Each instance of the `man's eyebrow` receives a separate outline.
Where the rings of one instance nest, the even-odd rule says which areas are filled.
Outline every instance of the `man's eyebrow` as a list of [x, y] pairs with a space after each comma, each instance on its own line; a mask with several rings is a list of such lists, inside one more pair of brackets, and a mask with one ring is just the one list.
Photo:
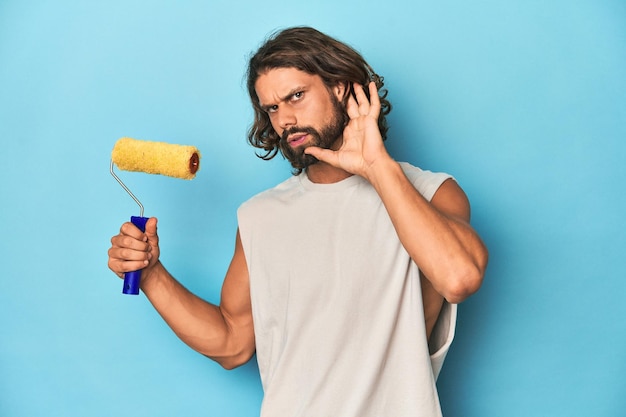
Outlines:
[[[306, 90], [306, 86], [299, 86], [292, 89], [280, 99], [279, 103], [286, 101], [295, 94], [302, 91]], [[268, 111], [277, 104], [272, 103], [266, 104], [260, 103], [260, 108], [265, 111]]]

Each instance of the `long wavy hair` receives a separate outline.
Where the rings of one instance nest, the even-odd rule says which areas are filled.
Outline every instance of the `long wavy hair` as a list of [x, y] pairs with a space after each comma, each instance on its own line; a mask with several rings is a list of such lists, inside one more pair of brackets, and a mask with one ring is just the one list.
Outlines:
[[387, 90], [383, 89], [384, 79], [375, 73], [371, 67], [355, 49], [315, 29], [308, 27], [293, 27], [272, 34], [250, 59], [247, 71], [247, 88], [254, 110], [254, 120], [248, 132], [248, 141], [253, 147], [263, 150], [256, 155], [265, 160], [271, 160], [279, 150], [280, 136], [274, 131], [267, 113], [261, 108], [255, 87], [258, 77], [270, 69], [285, 68], [294, 68], [312, 75], [320, 76], [328, 90], [340, 83], [346, 83], [348, 88], [342, 103], [345, 108], [349, 96], [352, 92], [352, 84], [357, 83], [365, 86], [364, 90], [369, 100], [369, 93], [367, 86], [371, 80], [375, 82], [381, 102], [381, 110], [378, 123], [383, 140], [386, 140], [388, 128], [386, 116], [391, 110], [391, 105], [387, 98]]

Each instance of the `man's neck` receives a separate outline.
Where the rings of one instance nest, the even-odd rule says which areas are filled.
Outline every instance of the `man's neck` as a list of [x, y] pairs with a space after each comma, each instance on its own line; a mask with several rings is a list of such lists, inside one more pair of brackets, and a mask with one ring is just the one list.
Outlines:
[[311, 182], [322, 184], [332, 184], [343, 180], [354, 175], [342, 169], [334, 167], [324, 162], [320, 161], [310, 166], [306, 169], [307, 176]]

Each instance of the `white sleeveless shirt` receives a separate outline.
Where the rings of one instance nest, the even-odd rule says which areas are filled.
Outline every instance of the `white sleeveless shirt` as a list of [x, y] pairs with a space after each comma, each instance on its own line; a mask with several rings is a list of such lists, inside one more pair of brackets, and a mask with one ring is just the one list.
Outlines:
[[[400, 242], [383, 204], [373, 187], [361, 177], [353, 176], [335, 184], [314, 184], [302, 173], [248, 200], [238, 210], [239, 228], [249, 273], [257, 357], [264, 393], [261, 417], [408, 417], [441, 415], [435, 381], [454, 335], [456, 305], [445, 304], [431, 339], [431, 355], [426, 337], [419, 271]], [[449, 175], [427, 171], [402, 163], [406, 175], [422, 195], [429, 201]]]

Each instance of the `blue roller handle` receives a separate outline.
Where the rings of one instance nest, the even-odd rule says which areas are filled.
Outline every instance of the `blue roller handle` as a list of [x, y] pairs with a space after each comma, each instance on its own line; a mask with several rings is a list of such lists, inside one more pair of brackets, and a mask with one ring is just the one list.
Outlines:
[[[136, 271], [126, 272], [124, 278], [123, 294], [135, 295], [139, 294], [140, 283], [141, 273], [141, 269]], [[147, 222], [149, 218], [137, 216], [131, 216], [131, 222], [136, 226], [143, 232], [145, 232], [146, 221]]]

